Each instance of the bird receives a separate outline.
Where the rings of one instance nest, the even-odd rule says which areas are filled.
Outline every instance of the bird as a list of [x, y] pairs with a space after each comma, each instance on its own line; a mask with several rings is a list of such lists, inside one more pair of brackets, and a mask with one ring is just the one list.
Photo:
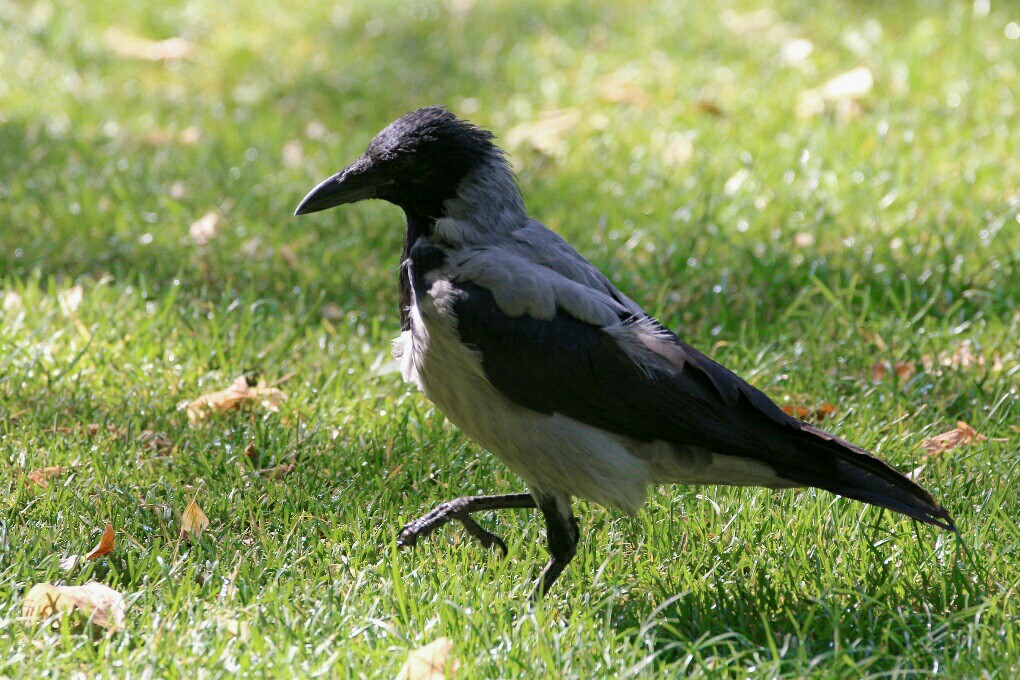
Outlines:
[[576, 554], [581, 529], [572, 502], [577, 497], [633, 516], [645, 502], [649, 485], [680, 484], [817, 488], [901, 514], [956, 533], [955, 521], [925, 488], [862, 448], [786, 413], [762, 392], [681, 339], [616, 287], [562, 237], [528, 216], [517, 178], [492, 132], [459, 118], [445, 107], [429, 106], [407, 113], [381, 130], [353, 163], [315, 186], [297, 205], [295, 216], [377, 198], [403, 210], [406, 226], [398, 273], [401, 331], [392, 348], [404, 380], [418, 387], [461, 432], [496, 456], [523, 480], [527, 492], [455, 498], [406, 524], [397, 535], [396, 545], [407, 548], [453, 520], [484, 545], [508, 553], [503, 539], [479, 525], [472, 515], [481, 511], [528, 508], [542, 512], [550, 557], [532, 591], [536, 599], [547, 592]]

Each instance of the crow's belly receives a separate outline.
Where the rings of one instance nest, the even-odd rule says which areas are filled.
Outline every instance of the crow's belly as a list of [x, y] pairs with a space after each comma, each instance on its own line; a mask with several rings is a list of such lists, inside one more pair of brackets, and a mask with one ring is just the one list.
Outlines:
[[395, 354], [400, 357], [404, 379], [416, 384], [450, 421], [477, 443], [498, 456], [534, 490], [545, 490], [577, 496], [633, 514], [644, 502], [648, 483], [669, 483], [783, 486], [794, 485], [778, 476], [772, 468], [756, 460], [710, 452], [700, 447], [680, 446], [661, 441], [641, 442], [596, 428], [566, 416], [536, 412], [513, 403], [487, 380], [478, 353], [462, 344], [451, 317], [440, 313], [427, 298], [424, 306], [411, 308], [412, 330], [401, 335]]
[[411, 329], [398, 339], [395, 354], [400, 360], [404, 378], [417, 384], [446, 417], [473, 440], [499, 457], [533, 489], [577, 496], [633, 514], [644, 502], [651, 471], [647, 462], [633, 455], [616, 436], [559, 414], [543, 414], [518, 406], [501, 394], [486, 378], [478, 354], [461, 343], [451, 318], [438, 312], [428, 299], [411, 310]]

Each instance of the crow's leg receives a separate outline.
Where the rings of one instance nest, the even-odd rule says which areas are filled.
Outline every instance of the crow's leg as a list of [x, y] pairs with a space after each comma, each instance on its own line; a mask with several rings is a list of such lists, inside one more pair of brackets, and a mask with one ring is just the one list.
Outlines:
[[399, 547], [414, 546], [419, 538], [424, 538], [440, 527], [453, 520], [460, 521], [468, 533], [477, 539], [487, 548], [498, 546], [505, 557], [508, 551], [502, 539], [481, 527], [470, 515], [475, 512], [502, 509], [536, 508], [535, 498], [529, 493], [518, 493], [501, 495], [461, 497], [440, 505], [424, 516], [405, 525], [398, 536], [397, 543]]
[[547, 527], [547, 537], [551, 558], [544, 569], [532, 595], [533, 601], [541, 598], [550, 588], [562, 571], [574, 557], [579, 539], [579, 524], [572, 512], [570, 497], [559, 495], [546, 496], [540, 495], [538, 505], [544, 516]]

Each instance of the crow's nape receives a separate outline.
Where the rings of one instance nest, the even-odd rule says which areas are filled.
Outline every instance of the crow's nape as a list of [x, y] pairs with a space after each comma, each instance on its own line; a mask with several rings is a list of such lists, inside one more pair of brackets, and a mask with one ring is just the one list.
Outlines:
[[902, 473], [863, 449], [820, 429], [802, 422], [796, 444], [805, 458], [812, 458], [815, 464], [790, 466], [779, 473], [791, 480], [903, 514], [925, 523], [959, 533], [951, 515], [937, 503], [928, 491]]

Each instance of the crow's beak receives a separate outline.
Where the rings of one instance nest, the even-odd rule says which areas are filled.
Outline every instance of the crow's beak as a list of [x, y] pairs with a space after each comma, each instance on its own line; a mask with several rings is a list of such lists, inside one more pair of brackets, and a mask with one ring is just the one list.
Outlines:
[[323, 181], [304, 197], [295, 210], [295, 215], [302, 215], [317, 212], [340, 205], [347, 204], [363, 200], [381, 197], [380, 191], [393, 184], [393, 180], [385, 175], [367, 157], [363, 156], [344, 170]]

